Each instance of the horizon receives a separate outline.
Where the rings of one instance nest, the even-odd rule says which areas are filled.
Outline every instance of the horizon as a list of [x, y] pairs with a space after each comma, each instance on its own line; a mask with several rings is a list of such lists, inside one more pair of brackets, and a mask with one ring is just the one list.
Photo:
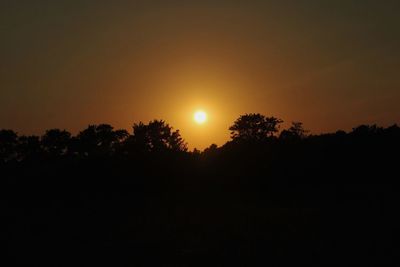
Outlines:
[[[277, 131], [273, 136], [279, 138], [280, 134], [284, 131], [289, 129], [289, 126], [293, 126], [294, 123], [301, 123], [301, 126], [305, 133], [307, 137], [328, 135], [337, 133], [342, 131], [348, 134], [352, 132], [358, 128], [364, 126], [372, 127], [376, 127], [379, 129], [387, 129], [394, 126], [399, 126], [398, 123], [394, 123], [386, 125], [380, 125], [375, 123], [371, 124], [359, 124], [354, 126], [350, 129], [337, 129], [333, 131], [329, 131], [316, 133], [312, 132], [305, 127], [302, 122], [297, 122], [293, 121], [289, 123], [284, 121], [278, 124]], [[106, 123], [90, 124], [83, 128], [75, 132], [70, 131], [65, 128], [53, 128], [45, 129], [42, 133], [36, 134], [26, 134], [15, 131], [12, 129], [4, 129], [0, 128], [0, 130], [10, 130], [16, 133], [19, 137], [24, 136], [32, 136], [43, 137], [47, 131], [56, 130], [66, 131], [71, 134], [71, 137], [77, 137], [78, 134], [92, 126], [108, 125], [112, 127], [114, 131], [121, 130], [125, 130], [130, 136], [134, 135], [133, 129], [136, 124], [144, 123], [142, 124], [146, 125], [151, 122], [158, 121], [163, 122], [173, 130], [182, 132], [166, 121], [161, 119], [154, 119], [147, 122], [143, 122], [141, 121], [133, 123], [131, 129], [119, 128], [113, 126], [113, 125]], [[211, 143], [203, 147], [196, 147], [187, 142], [184, 135], [180, 134], [180, 135], [187, 146], [188, 151], [194, 151], [198, 150], [202, 152], [206, 149], [214, 145], [217, 145], [217, 147], [222, 147], [231, 141], [233, 141], [231, 134], [231, 130], [227, 128], [227, 132], [229, 132], [229, 139], [226, 140], [226, 142], [221, 144]], [[247, 113], [240, 115], [238, 119], [244, 115], [257, 114], [255, 113]], [[235, 121], [231, 123], [234, 125]], [[261, 114], [259, 115], [266, 116]]]

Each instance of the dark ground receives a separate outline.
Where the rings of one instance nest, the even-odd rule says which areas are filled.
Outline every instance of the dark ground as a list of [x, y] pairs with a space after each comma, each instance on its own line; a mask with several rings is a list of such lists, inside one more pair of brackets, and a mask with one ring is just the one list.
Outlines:
[[274, 266], [294, 264], [345, 266], [371, 266], [394, 265], [394, 257], [399, 251], [393, 232], [398, 227], [397, 218], [399, 207], [398, 186], [399, 138], [386, 136], [362, 138], [337, 134], [310, 138], [300, 141], [284, 143], [273, 141], [254, 144], [229, 143], [221, 148], [200, 155], [188, 153], [157, 153], [126, 157], [119, 156], [78, 159], [65, 157], [45, 160], [38, 158], [23, 162], [3, 164], [1, 184], [3, 227], [1, 235], [6, 244], [11, 265], [85, 266], [103, 264], [118, 266]]

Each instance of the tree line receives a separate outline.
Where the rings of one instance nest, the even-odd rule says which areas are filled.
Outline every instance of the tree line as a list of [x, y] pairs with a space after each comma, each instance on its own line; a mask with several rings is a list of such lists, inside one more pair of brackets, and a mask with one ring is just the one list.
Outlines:
[[[42, 136], [32, 136], [19, 135], [12, 130], [4, 129], [0, 130], [0, 163], [17, 162], [31, 159], [44, 158], [73, 157], [79, 158], [104, 157], [115, 155], [127, 155], [145, 153], [182, 153], [207, 154], [218, 149], [217, 145], [212, 144], [202, 152], [196, 149], [192, 152], [188, 152], [188, 146], [178, 130], [174, 130], [169, 124], [162, 120], [153, 120], [146, 124], [142, 122], [133, 124], [132, 133], [122, 129], [116, 129], [108, 124], [90, 125], [75, 136], [66, 130], [56, 129], [47, 130]], [[302, 140], [322, 138], [327, 136], [340, 138], [347, 135], [360, 138], [384, 136], [400, 138], [400, 128], [396, 124], [387, 128], [379, 127], [375, 125], [362, 125], [355, 128], [349, 133], [342, 131], [330, 134], [310, 135], [301, 122], [293, 122], [289, 128], [279, 131], [283, 120], [272, 116], [266, 116], [259, 113], [248, 113], [240, 116], [229, 128], [231, 140], [221, 147], [270, 142], [291, 143]]]

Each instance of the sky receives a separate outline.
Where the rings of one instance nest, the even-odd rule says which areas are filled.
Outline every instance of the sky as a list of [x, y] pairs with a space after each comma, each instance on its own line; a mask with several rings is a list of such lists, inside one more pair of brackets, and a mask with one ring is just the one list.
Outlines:
[[[286, 128], [292, 121], [301, 121], [311, 133], [331, 132], [342, 129], [347, 131], [360, 124], [376, 124], [386, 126], [400, 122], [400, 0], [346, 0], [208, 1], [155, 1], [17, 0], [0, 0], [0, 128], [12, 129], [21, 134], [42, 134], [46, 129], [57, 128], [66, 129], [75, 134], [90, 124], [106, 123], [131, 131], [134, 122], [163, 119], [180, 132], [191, 148], [203, 149], [213, 143], [221, 145], [229, 139], [229, 126], [243, 113], [259, 113], [284, 119]], [[200, 126], [193, 121], [193, 112], [199, 109], [207, 111], [208, 121]]]

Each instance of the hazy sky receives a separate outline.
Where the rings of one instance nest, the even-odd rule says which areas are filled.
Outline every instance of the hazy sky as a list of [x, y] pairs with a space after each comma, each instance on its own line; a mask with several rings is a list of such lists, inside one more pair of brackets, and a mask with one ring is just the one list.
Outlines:
[[[46, 128], [64, 128], [75, 133], [90, 124], [109, 123], [116, 127], [130, 130], [133, 122], [163, 119], [179, 130], [192, 147], [203, 148], [212, 143], [223, 144], [229, 137], [228, 127], [242, 113], [258, 112], [279, 117], [286, 121], [302, 121], [307, 129], [316, 133], [350, 128], [363, 123], [377, 123], [384, 126], [400, 122], [400, 0], [342, 0], [212, 1], [116, 1], [52, 0], [44, 1], [0, 0], [0, 128], [11, 128], [22, 134], [41, 134]], [[209, 112], [209, 122], [201, 126], [194, 124], [191, 114], [199, 107]]]

